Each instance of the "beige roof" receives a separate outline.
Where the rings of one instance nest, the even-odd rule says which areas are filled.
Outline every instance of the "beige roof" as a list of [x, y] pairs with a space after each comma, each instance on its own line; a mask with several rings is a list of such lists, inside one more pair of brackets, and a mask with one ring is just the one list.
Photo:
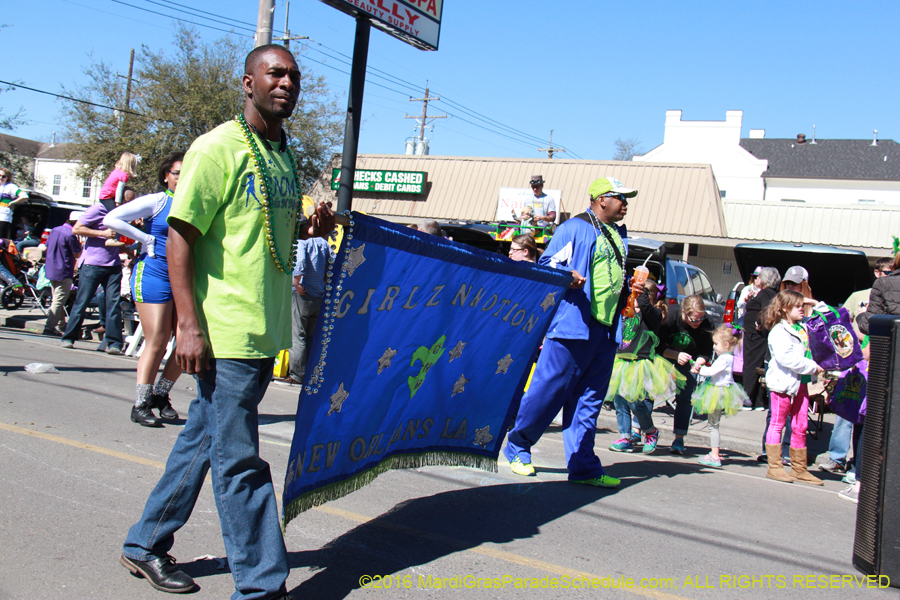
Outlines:
[[[640, 192], [631, 203], [625, 223], [631, 233], [661, 236], [665, 235], [667, 240], [727, 244], [725, 221], [718, 189], [710, 166], [702, 164], [665, 164], [557, 159], [525, 159], [359, 154], [357, 169], [427, 171], [426, 193], [421, 195], [354, 192], [353, 209], [396, 222], [409, 223], [428, 218], [439, 220], [465, 220], [489, 222], [495, 219], [499, 187], [526, 188], [532, 175], [541, 174], [545, 181], [545, 189], [561, 189], [561, 211], [572, 215], [584, 211], [588, 205], [587, 189], [594, 178], [612, 176]], [[339, 154], [317, 181], [310, 195], [316, 199], [336, 200], [336, 192], [331, 190], [331, 167], [340, 168]]]
[[724, 200], [723, 204], [729, 233], [736, 243], [765, 241], [828, 245], [867, 252], [892, 248], [892, 236], [900, 234], [900, 207], [884, 206], [832, 205], [763, 201], [740, 201]]

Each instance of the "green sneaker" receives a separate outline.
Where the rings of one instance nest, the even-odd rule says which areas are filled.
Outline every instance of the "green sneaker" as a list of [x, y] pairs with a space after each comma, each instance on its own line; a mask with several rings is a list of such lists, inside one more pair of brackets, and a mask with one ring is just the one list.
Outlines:
[[525, 476], [537, 476], [531, 463], [524, 463], [517, 455], [510, 463], [510, 467], [514, 474]]
[[603, 475], [600, 477], [581, 480], [569, 480], [571, 483], [588, 485], [596, 487], [609, 488], [614, 488], [620, 486], [620, 480], [607, 475]]

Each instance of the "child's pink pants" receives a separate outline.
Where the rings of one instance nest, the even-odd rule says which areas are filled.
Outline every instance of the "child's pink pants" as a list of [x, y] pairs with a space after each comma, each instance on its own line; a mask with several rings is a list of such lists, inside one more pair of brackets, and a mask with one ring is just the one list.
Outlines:
[[806, 437], [808, 421], [808, 413], [809, 399], [807, 385], [801, 384], [797, 393], [793, 398], [787, 395], [774, 391], [770, 393], [770, 422], [766, 436], [766, 444], [781, 444], [782, 433], [789, 414], [791, 419], [791, 435], [790, 448], [806, 448]]

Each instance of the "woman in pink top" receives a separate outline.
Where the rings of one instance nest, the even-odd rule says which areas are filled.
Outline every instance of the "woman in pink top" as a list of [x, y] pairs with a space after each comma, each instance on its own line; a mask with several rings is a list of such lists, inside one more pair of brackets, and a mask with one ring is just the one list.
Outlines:
[[116, 164], [114, 169], [107, 178], [101, 189], [99, 199], [100, 201], [115, 199], [115, 205], [121, 204], [122, 197], [125, 185], [129, 178], [135, 176], [138, 162], [137, 156], [129, 152], [124, 152]]

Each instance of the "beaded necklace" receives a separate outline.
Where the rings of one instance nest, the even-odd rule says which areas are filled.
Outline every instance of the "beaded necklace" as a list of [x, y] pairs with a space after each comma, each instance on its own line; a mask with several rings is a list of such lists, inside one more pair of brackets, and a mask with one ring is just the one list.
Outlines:
[[[611, 264], [615, 259], [615, 252], [612, 247], [612, 243], [602, 232], [601, 228], [606, 226], [596, 216], [590, 208], [587, 212], [591, 219], [592, 223], [598, 231], [597, 241], [599, 242], [602, 238], [610, 286], [614, 294], [618, 295], [621, 291], [624, 283], [625, 265], [626, 257], [624, 252], [622, 252], [621, 262], [617, 262], [621, 270], [622, 276], [614, 288], [614, 281], [611, 268]], [[617, 230], [612, 227], [608, 227], [607, 231], [611, 232], [613, 240], [617, 238], [621, 240]]]
[[[297, 218], [293, 239], [290, 245], [290, 252], [287, 264], [282, 258], [275, 240], [271, 205], [268, 192], [268, 186], [267, 182], [271, 180], [269, 172], [261, 153], [243, 113], [239, 113], [235, 118], [251, 151], [262, 197], [262, 204], [264, 209], [267, 241], [270, 253], [278, 269], [287, 274], [292, 274], [296, 259], [295, 248], [299, 239], [303, 222], [302, 205], [298, 199]], [[300, 178], [293, 152], [288, 149], [287, 153], [295, 180], [295, 189], [299, 189]]]

